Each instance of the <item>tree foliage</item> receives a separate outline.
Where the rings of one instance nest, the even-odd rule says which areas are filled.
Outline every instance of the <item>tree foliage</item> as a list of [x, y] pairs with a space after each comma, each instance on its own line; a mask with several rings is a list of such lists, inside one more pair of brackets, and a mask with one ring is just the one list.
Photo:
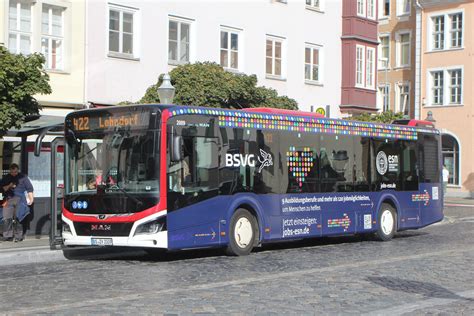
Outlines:
[[373, 122], [386, 123], [390, 123], [396, 120], [404, 119], [404, 115], [402, 112], [396, 113], [395, 113], [391, 111], [385, 111], [387, 112], [383, 112], [375, 114], [366, 113], [360, 114], [346, 119], [351, 120], [358, 121]]
[[44, 71], [42, 67], [45, 61], [44, 57], [40, 54], [32, 54], [27, 56], [20, 54], [12, 54], [5, 48], [0, 45], [0, 138], [9, 129], [13, 127], [20, 127], [26, 115], [38, 114], [40, 106], [33, 95], [38, 94], [47, 94], [51, 93], [51, 88], [49, 84], [49, 77]]
[[[257, 77], [253, 75], [237, 74], [226, 71], [219, 65], [215, 63], [206, 62], [200, 63], [182, 65], [175, 68], [169, 73], [172, 85], [176, 88], [176, 93], [174, 99], [175, 104], [189, 105], [211, 107], [217, 107], [237, 109], [255, 107], [269, 107], [289, 109], [298, 109], [296, 101], [285, 96], [278, 96], [277, 91], [273, 89], [264, 87], [257, 87]], [[161, 74], [156, 84], [148, 88], [144, 96], [139, 102], [142, 103], [155, 103], [159, 102], [159, 97], [156, 89], [161, 85], [163, 76]]]

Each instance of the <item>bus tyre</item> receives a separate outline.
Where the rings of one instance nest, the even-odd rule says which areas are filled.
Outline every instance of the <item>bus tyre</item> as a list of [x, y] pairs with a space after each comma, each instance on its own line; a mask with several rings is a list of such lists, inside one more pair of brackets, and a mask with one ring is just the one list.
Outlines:
[[392, 206], [383, 202], [379, 211], [378, 216], [378, 228], [375, 234], [376, 239], [382, 241], [387, 241], [393, 238], [396, 232], [397, 228], [397, 216], [396, 212]]
[[231, 219], [230, 225], [229, 238], [229, 243], [226, 250], [227, 255], [236, 256], [242, 256], [250, 254], [253, 248], [258, 237], [258, 227], [257, 222], [255, 218], [250, 212], [245, 209], [240, 208], [236, 210]]

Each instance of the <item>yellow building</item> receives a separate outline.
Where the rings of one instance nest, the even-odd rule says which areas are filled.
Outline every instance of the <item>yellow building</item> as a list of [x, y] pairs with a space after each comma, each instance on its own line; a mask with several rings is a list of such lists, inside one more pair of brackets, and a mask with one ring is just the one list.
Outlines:
[[429, 0], [420, 0], [421, 24], [419, 51], [421, 58], [421, 68], [419, 74], [421, 83], [420, 88], [421, 118], [426, 118], [430, 113], [435, 121], [435, 126], [440, 129], [442, 133], [443, 161], [449, 171], [448, 195], [457, 196], [474, 196], [474, 165], [472, 157], [474, 156], [474, 26], [474, 0], [447, 0], [443, 1]]
[[[0, 44], [6, 47], [10, 52], [26, 54], [41, 52], [46, 58], [44, 69], [49, 74], [52, 91], [50, 95], [35, 95], [42, 107], [40, 113], [43, 119], [59, 122], [68, 113], [76, 109], [82, 108], [86, 102], [85, 89], [85, 0], [0, 0]], [[22, 171], [27, 173], [33, 183], [35, 191], [35, 217], [29, 228], [33, 233], [42, 234], [48, 233], [48, 228], [44, 222], [48, 217], [50, 208], [51, 176], [51, 165], [50, 144], [52, 137], [45, 137], [39, 158], [33, 154], [33, 142], [37, 136], [29, 136], [21, 135], [22, 137], [7, 136], [0, 140], [0, 159], [3, 175], [7, 173], [9, 164], [13, 162], [19, 164]]]
[[85, 1], [77, 0], [0, 0], [0, 43], [8, 48], [10, 52], [27, 54], [35, 52], [42, 52], [46, 58], [45, 70], [50, 75], [50, 84], [52, 88], [52, 95], [38, 95], [37, 99], [44, 107], [43, 112], [49, 114], [55, 113], [54, 108], [65, 109], [73, 109], [82, 107], [85, 102], [84, 94], [85, 38]]

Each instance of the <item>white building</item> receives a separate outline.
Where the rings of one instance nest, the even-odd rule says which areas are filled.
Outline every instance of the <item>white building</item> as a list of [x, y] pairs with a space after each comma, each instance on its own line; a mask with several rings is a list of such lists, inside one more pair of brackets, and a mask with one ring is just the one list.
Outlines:
[[86, 2], [86, 100], [98, 103], [116, 103], [122, 101], [138, 101], [149, 86], [156, 83], [158, 75], [169, 71], [178, 64], [208, 61], [219, 63], [230, 71], [257, 75], [259, 85], [276, 89], [280, 95], [286, 95], [298, 101], [301, 110], [308, 110], [331, 105], [331, 117], [338, 117], [341, 97], [341, 68], [342, 0], [197, 0], [193, 1], [177, 0], [158, 0], [154, 1], [136, 0], [95, 0]]

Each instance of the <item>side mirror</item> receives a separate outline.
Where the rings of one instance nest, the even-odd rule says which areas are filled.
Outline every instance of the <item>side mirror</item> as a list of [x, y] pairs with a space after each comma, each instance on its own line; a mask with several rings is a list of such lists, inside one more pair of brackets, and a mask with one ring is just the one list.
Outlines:
[[183, 160], [183, 149], [184, 145], [182, 136], [173, 136], [172, 139], [172, 147], [171, 158], [172, 162], [178, 162]]

